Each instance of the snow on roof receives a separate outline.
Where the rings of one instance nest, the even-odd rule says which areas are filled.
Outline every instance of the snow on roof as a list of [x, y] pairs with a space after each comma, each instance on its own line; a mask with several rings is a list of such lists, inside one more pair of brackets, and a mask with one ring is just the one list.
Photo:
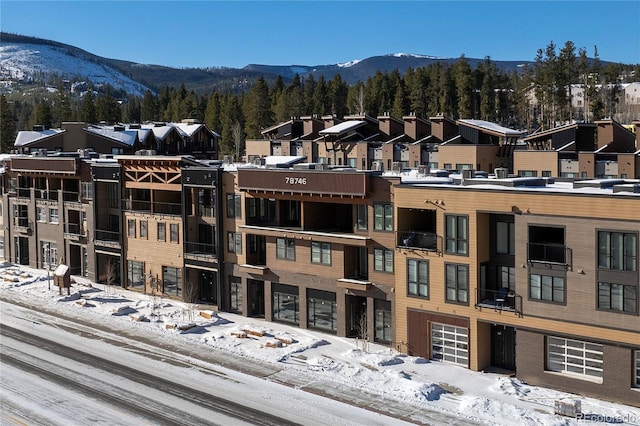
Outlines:
[[54, 275], [57, 276], [64, 276], [67, 272], [69, 270], [69, 266], [64, 264], [61, 264], [57, 266], [54, 272]]
[[512, 129], [507, 128], [499, 125], [495, 123], [482, 120], [460, 119], [459, 122], [465, 124], [481, 128], [492, 132], [499, 133], [505, 136], [519, 136], [524, 134], [524, 132]]
[[15, 141], [14, 146], [24, 146], [33, 143], [42, 139], [48, 138], [57, 134], [64, 132], [64, 130], [56, 129], [46, 129], [48, 130], [34, 131], [19, 131]]
[[358, 120], [349, 120], [351, 121], [346, 121], [320, 131], [319, 134], [324, 135], [339, 135], [348, 131], [364, 126], [366, 123], [366, 121]]
[[117, 131], [110, 127], [89, 126], [85, 130], [92, 133], [114, 140], [126, 145], [130, 146], [134, 146], [138, 136], [137, 130], [123, 130]]
[[203, 127], [203, 124], [199, 123], [192, 124], [190, 123], [176, 123], [175, 125], [179, 132], [180, 132], [184, 135], [189, 136], [191, 136], [201, 128]]
[[307, 157], [303, 156], [268, 156], [264, 158], [265, 162], [265, 166], [282, 166], [291, 165], [303, 161]]
[[157, 126], [154, 124], [150, 124], [146, 125], [143, 125], [142, 128], [148, 129], [152, 131], [156, 139], [163, 140], [173, 131], [175, 130], [175, 126], [171, 124], [166, 124]]

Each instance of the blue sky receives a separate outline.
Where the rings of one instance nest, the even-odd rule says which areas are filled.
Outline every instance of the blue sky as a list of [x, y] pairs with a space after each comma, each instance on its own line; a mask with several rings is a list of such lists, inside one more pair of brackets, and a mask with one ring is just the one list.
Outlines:
[[378, 55], [401, 52], [448, 57], [490, 57], [494, 60], [533, 60], [538, 50], [552, 41], [560, 48], [569, 39], [593, 56], [595, 45], [602, 60], [640, 64], [640, 1], [464, 1], [265, 1], [1, 1], [0, 5], [0, 22], [2, 31], [38, 37], [67, 43], [104, 57], [176, 67], [204, 67], [213, 66], [242, 67], [250, 63], [277, 65], [314, 65], [338, 63]]

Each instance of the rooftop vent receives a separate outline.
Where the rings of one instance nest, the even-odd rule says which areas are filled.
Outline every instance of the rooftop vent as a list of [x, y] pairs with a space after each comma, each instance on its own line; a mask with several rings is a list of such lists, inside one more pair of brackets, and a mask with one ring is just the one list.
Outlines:
[[45, 130], [43, 125], [34, 125], [32, 129], [34, 131], [40, 131], [40, 132]]
[[495, 168], [494, 171], [494, 173], [497, 179], [507, 179], [509, 176], [509, 172], [508, 168]]

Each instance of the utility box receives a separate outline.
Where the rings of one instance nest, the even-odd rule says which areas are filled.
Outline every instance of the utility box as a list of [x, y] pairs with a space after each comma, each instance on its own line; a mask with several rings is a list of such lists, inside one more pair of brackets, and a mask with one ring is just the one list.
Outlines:
[[574, 418], [581, 414], [581, 401], [573, 399], [561, 399], [559, 400], [555, 400], [554, 410], [555, 414], [561, 415]]
[[71, 285], [70, 271], [68, 266], [63, 264], [59, 264], [56, 268], [53, 273], [54, 285], [58, 286], [60, 294], [62, 294], [62, 289], [65, 288], [67, 289], [67, 293], [69, 294]]

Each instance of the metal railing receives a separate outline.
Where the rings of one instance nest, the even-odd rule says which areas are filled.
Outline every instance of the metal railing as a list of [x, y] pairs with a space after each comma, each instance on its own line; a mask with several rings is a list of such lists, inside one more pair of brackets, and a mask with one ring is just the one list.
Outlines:
[[500, 289], [496, 290], [483, 288], [476, 288], [475, 301], [475, 307], [487, 307], [492, 308], [498, 311], [509, 311], [514, 312], [517, 316], [522, 316], [522, 306], [523, 300], [522, 296], [508, 289]]
[[441, 252], [442, 250], [442, 246], [443, 238], [435, 233], [430, 232], [412, 231], [396, 231], [397, 241], [397, 248], [405, 248]]
[[79, 236], [86, 236], [86, 231], [87, 231], [84, 225], [83, 224], [73, 223], [67, 223], [65, 226], [65, 233], [68, 234]]
[[185, 242], [185, 253], [191, 254], [206, 255], [212, 256], [216, 255], [216, 247], [214, 244], [206, 243], [189, 242]]
[[142, 200], [123, 199], [123, 209], [130, 211], [145, 212], [155, 214], [180, 215], [182, 214], [182, 204], [178, 203], [170, 203], [154, 202]]
[[115, 231], [103, 230], [95, 230], [95, 239], [101, 241], [120, 241], [120, 232]]
[[540, 243], [528, 243], [528, 261], [530, 262], [553, 263], [565, 265], [570, 265], [571, 249], [562, 244]]

